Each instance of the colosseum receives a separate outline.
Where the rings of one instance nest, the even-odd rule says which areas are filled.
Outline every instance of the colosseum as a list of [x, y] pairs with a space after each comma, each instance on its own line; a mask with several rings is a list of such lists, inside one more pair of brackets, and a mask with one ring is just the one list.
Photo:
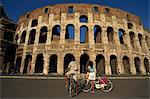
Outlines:
[[125, 11], [116, 8], [112, 8], [107, 6], [102, 6], [94, 4], [85, 4], [70, 3], [66, 4], [60, 4], [44, 6], [44, 7], [36, 9], [23, 15], [19, 18], [18, 25], [16, 32], [18, 48], [17, 51], [15, 64], [20, 74], [31, 75], [43, 74], [46, 75], [64, 75], [64, 72], [72, 58], [77, 62], [78, 66], [78, 74], [83, 76], [86, 72], [87, 62], [88, 64], [89, 60], [93, 61], [98, 73], [104, 75], [145, 75], [150, 72], [150, 32], [145, 29], [144, 28], [142, 23], [140, 17]]

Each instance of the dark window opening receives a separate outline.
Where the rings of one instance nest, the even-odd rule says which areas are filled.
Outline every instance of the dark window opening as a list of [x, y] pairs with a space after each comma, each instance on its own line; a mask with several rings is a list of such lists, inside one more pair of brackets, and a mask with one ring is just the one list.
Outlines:
[[118, 34], [120, 43], [123, 44], [124, 44], [124, 38], [123, 38], [125, 34], [125, 31], [123, 29], [119, 29]]
[[149, 68], [149, 62], [147, 58], [145, 56], [144, 60], [144, 64], [146, 71], [146, 73], [150, 73]]
[[20, 69], [22, 58], [21, 56], [18, 56], [16, 60], [16, 62], [14, 68], [14, 73], [20, 73]]
[[107, 30], [107, 32], [108, 42], [112, 42], [113, 44], [114, 40], [114, 31], [112, 27], [108, 27]]
[[49, 9], [47, 8], [45, 8], [44, 12], [47, 13], [48, 13]]
[[15, 37], [16, 43], [18, 39], [19, 38], [18, 33]]
[[128, 29], [133, 29], [133, 24], [132, 23], [128, 23]]
[[34, 44], [35, 37], [36, 31], [35, 29], [34, 29], [30, 31], [29, 40], [28, 39], [28, 44]]
[[29, 73], [31, 68], [31, 63], [32, 57], [29, 53], [28, 55], [26, 55], [24, 67], [23, 74], [25, 74]]
[[140, 74], [140, 69], [141, 63], [139, 58], [137, 57], [135, 57], [134, 60], [134, 62], [137, 74]]
[[25, 32], [24, 30], [21, 36], [20, 44], [23, 43], [25, 43], [26, 34], [26, 30]]
[[138, 34], [139, 41], [141, 48], [142, 46], [142, 35], [140, 34]]
[[55, 25], [52, 29], [52, 36], [51, 40], [59, 40], [60, 39], [60, 35], [61, 27], [59, 25]]
[[88, 35], [88, 27], [86, 26], [81, 26], [80, 29], [80, 43], [88, 43], [89, 42]]
[[69, 14], [74, 13], [74, 11], [73, 6], [69, 6], [68, 9], [68, 13], [71, 13]]
[[135, 47], [134, 42], [135, 44], [134, 39], [135, 35], [134, 32], [129, 32], [130, 38], [130, 43], [133, 48]]
[[70, 24], [66, 26], [66, 30], [65, 39], [74, 39], [74, 33], [75, 35], [74, 30], [74, 25]]
[[45, 26], [41, 28], [40, 31], [39, 43], [46, 43], [47, 37], [47, 27]]
[[130, 70], [130, 66], [129, 59], [127, 56], [124, 56], [123, 59], [123, 63], [125, 74], [131, 74]]
[[49, 73], [57, 73], [57, 55], [53, 54], [55, 55], [51, 55], [51, 57], [49, 59]]
[[93, 11], [94, 9], [94, 12], [98, 13], [99, 12], [98, 7], [94, 6]]
[[85, 54], [82, 54], [80, 57], [80, 73], [86, 73], [87, 68], [89, 60], [89, 55]]
[[127, 15], [127, 21], [130, 21], [130, 18], [128, 14]]
[[35, 73], [43, 73], [43, 63], [44, 65], [43, 54], [41, 53], [39, 54], [38, 54], [36, 58], [35, 69]]
[[110, 9], [109, 8], [105, 8], [105, 13], [109, 13], [110, 11]]
[[88, 21], [88, 17], [84, 15], [80, 16], [80, 22], [82, 22], [87, 23]]
[[115, 55], [111, 55], [110, 58], [110, 62], [111, 70], [112, 74], [117, 74], [117, 57]]
[[95, 27], [94, 25], [94, 39], [95, 43], [102, 43], [102, 38], [101, 34], [102, 30], [100, 26], [96, 25]]
[[99, 54], [96, 56], [96, 67], [97, 73], [101, 75], [105, 74], [105, 59], [103, 55]]
[[32, 20], [31, 28], [32, 27], [34, 27], [38, 25], [38, 20], [36, 19], [34, 20]]

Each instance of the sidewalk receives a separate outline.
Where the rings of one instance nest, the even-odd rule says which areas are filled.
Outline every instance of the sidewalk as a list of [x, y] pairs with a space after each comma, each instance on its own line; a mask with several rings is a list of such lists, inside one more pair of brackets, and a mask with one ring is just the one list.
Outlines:
[[[65, 77], [61, 75], [60, 76], [48, 75], [0, 75], [0, 79], [46, 79], [44, 80], [48, 79], [46, 80], [50, 79], [54, 79], [52, 80], [57, 79], [61, 79], [59, 80], [65, 79]], [[129, 75], [124, 76], [126, 75], [121, 75], [117, 76], [119, 75], [115, 76], [109, 75], [110, 76], [106, 76], [110, 79], [150, 79], [150, 76], [144, 75], [130, 75], [128, 76]]]

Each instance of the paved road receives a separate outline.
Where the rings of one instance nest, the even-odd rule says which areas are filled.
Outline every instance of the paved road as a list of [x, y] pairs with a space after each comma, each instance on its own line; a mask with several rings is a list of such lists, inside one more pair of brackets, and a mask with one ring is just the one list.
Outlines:
[[[31, 79], [1, 79], [1, 98], [4, 99], [17, 99], [15, 98], [21, 99], [19, 98], [28, 99], [33, 99], [31, 98], [38, 99], [47, 99], [56, 98], [63, 99], [70, 98], [65, 91], [64, 80], [53, 80]], [[102, 91], [98, 90], [98, 91], [96, 90], [95, 94], [89, 93], [81, 93], [77, 96], [72, 99], [80, 99], [150, 99], [149, 94], [150, 90], [149, 79], [128, 79], [130, 80], [124, 79], [114, 79], [113, 82], [114, 86], [113, 90], [109, 93], [103, 93]]]

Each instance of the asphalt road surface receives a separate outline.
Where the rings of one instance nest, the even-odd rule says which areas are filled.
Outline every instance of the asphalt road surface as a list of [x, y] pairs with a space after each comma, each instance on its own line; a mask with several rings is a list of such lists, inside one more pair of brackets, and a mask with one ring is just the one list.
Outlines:
[[[1, 81], [1, 95], [0, 93], [1, 99], [42, 99], [53, 99], [51, 98], [62, 99], [70, 98], [72, 97], [69, 97], [65, 89], [64, 80], [53, 80], [31, 79], [0, 79]], [[105, 93], [99, 90], [95, 90], [95, 94], [89, 93], [91, 92], [86, 93], [82, 92], [78, 95], [75, 97], [72, 98], [74, 99], [150, 99], [150, 83], [149, 79], [114, 79], [116, 80], [112, 80], [114, 87], [112, 91], [108, 93]]]

